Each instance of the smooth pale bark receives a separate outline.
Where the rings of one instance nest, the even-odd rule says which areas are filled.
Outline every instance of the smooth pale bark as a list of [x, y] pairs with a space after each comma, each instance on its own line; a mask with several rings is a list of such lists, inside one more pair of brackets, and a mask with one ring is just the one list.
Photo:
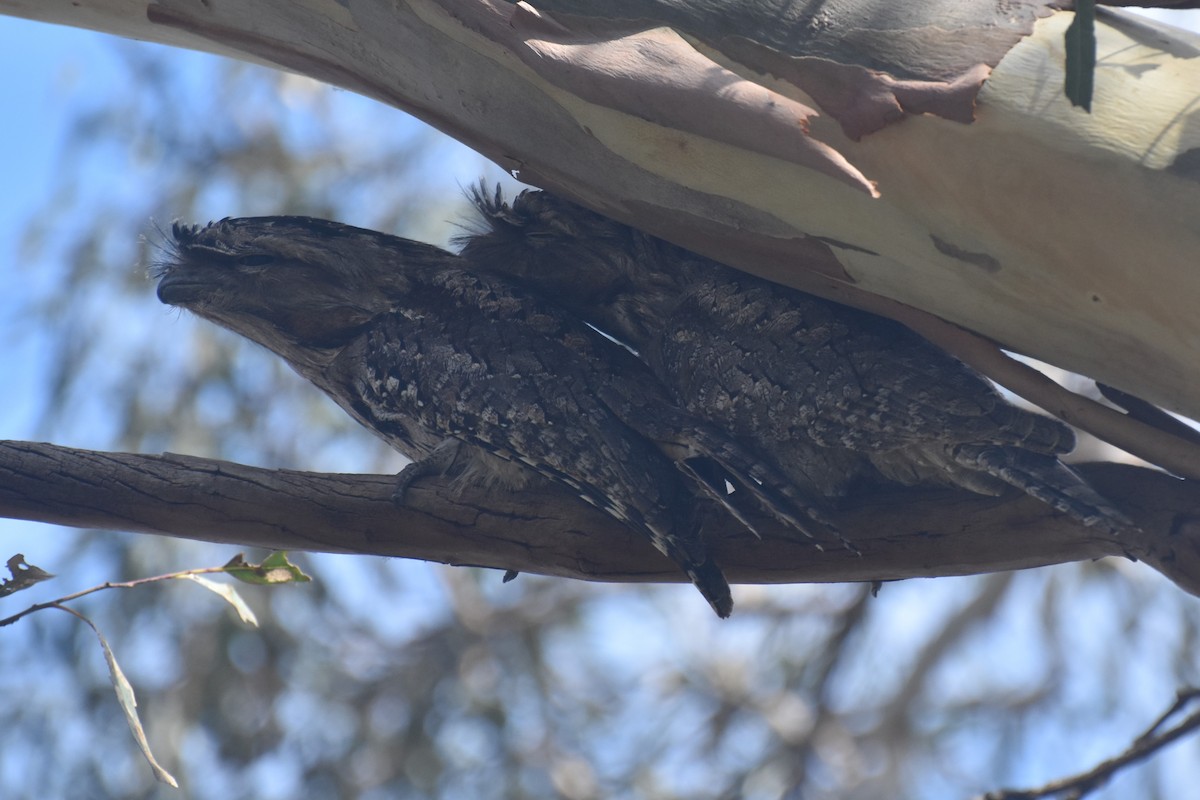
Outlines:
[[[415, 114], [496, 160], [518, 176], [731, 264], [853, 304], [863, 291], [898, 299], [1045, 361], [1086, 374], [1190, 416], [1200, 416], [1200, 390], [1191, 375], [1200, 340], [1200, 272], [1192, 267], [1200, 246], [1200, 187], [1195, 179], [1200, 126], [1194, 123], [1200, 68], [1196, 36], [1107, 14], [1100, 19], [1095, 101], [1090, 116], [1063, 98], [1063, 35], [1070, 13], [1048, 13], [998, 61], [975, 100], [975, 121], [968, 124], [932, 114], [912, 114], [852, 141], [843, 130], [860, 133], [872, 126], [856, 122], [857, 107], [830, 112], [811, 99], [816, 92], [832, 109], [837, 93], [806, 75], [807, 92], [784, 80], [760, 76], [739, 62], [759, 58], [764, 50], [720, 52], [659, 27], [631, 45], [626, 27], [596, 39], [594, 20], [563, 25], [551, 14], [492, 0], [326, 0], [257, 2], [0, 0], [0, 12], [85, 27], [272, 64], [349, 88]], [[679, 58], [681, 77], [706, 68], [713, 76], [742, 78], [737, 93], [761, 88], [761, 103], [795, 110], [794, 156], [777, 117], [715, 91], [708, 107], [694, 90], [687, 96], [698, 108], [662, 110], [659, 99], [673, 87], [658, 83], [640, 107], [636, 76]], [[622, 91], [571, 91], [625, 70]], [[725, 129], [745, 129], [741, 139], [695, 121], [720, 112]], [[970, 34], [950, 30], [930, 42], [958, 41], [973, 49]], [[606, 58], [562, 56], [588, 42]], [[899, 78], [880, 77], [890, 99]]]
[[[44, 443], [0, 442], [0, 515], [79, 527], [111, 528], [267, 548], [394, 556], [590, 580], [626, 582], [679, 582], [684, 576], [643, 539], [567, 492], [551, 488], [487, 495], [469, 487], [459, 493], [440, 480], [422, 480], [409, 491], [407, 508], [395, 508], [390, 499], [395, 476], [320, 474], [258, 468], [179, 455], [155, 456], [75, 450]], [[1159, 472], [1122, 465], [1094, 464], [1081, 467], [1091, 482], [1133, 516], [1143, 530], [1118, 539], [1083, 527], [1022, 494], [990, 499], [959, 491], [904, 491], [854, 496], [834, 519], [861, 551], [860, 556], [827, 542], [824, 552], [767, 520], [755, 520], [765, 536], [760, 542], [719, 511], [706, 521], [705, 532], [732, 583], [876, 581], [1000, 571], [1112, 556], [1131, 556], [1149, 564], [1187, 591], [1200, 595], [1200, 489]]]

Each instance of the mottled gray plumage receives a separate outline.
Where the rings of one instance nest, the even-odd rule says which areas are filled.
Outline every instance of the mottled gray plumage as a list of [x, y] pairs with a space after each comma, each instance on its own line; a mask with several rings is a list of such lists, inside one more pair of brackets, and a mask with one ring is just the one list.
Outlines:
[[559, 482], [641, 533], [681, 566], [721, 617], [732, 609], [728, 585], [699, 537], [695, 497], [686, 484], [722, 502], [743, 521], [742, 509], [726, 495], [724, 479], [734, 480], [769, 511], [799, 527], [805, 512], [786, 499], [793, 492], [773, 466], [712, 426], [688, 417], [641, 362], [569, 313], [516, 288], [497, 276], [475, 274], [459, 256], [424, 244], [327, 221], [296, 217], [228, 219], [202, 227], [174, 226], [174, 254], [162, 267], [158, 296], [270, 348], [367, 427], [417, 463], [401, 475], [401, 490], [413, 477], [453, 467], [479, 480], [518, 487], [529, 478]]
[[473, 196], [487, 227], [462, 238], [462, 255], [478, 268], [498, 272], [563, 305], [635, 349], [684, 407], [762, 452], [769, 453], [818, 509], [859, 480], [950, 484], [985, 494], [1000, 494], [1008, 483], [1087, 524], [1115, 532], [1131, 524], [1056, 457], [1074, 448], [1074, 432], [1056, 420], [1027, 412], [1008, 403], [978, 374], [898, 324], [736, 271], [542, 192], [523, 192], [510, 206], [481, 187]]

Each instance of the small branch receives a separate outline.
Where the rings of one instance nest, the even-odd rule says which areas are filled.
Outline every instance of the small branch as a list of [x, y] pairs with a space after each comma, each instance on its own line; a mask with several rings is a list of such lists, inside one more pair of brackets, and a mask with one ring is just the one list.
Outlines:
[[1173, 742], [1200, 728], [1200, 711], [1194, 713], [1176, 726], [1160, 733], [1156, 733], [1168, 719], [1176, 714], [1192, 700], [1200, 696], [1200, 690], [1189, 689], [1179, 692], [1174, 704], [1123, 753], [1098, 765], [1085, 773], [1050, 783], [1040, 788], [1025, 790], [1002, 790], [991, 792], [983, 796], [982, 800], [1033, 800], [1060, 795], [1075, 800], [1082, 798], [1104, 785], [1121, 769], [1146, 759]]
[[1103, 397], [1123, 409], [1132, 418], [1196, 445], [1200, 445], [1200, 430], [1191, 427], [1162, 409], [1140, 398], [1100, 382], [1096, 382], [1097, 387]]
[[1156, 733], [1170, 718], [1174, 716], [1193, 700], [1200, 697], [1200, 689], [1194, 688], [1177, 691], [1176, 700], [1144, 733], [1135, 740], [1135, 744], [1140, 744], [1154, 737]]
[[[153, 456], [76, 450], [43, 443], [0, 442], [0, 516], [82, 527], [108, 528], [266, 548], [383, 555], [589, 580], [625, 582], [678, 582], [684, 577], [646, 541], [567, 491], [550, 487], [513, 493], [488, 493], [470, 486], [457, 493], [440, 480], [423, 480], [410, 490], [408, 506], [399, 510], [391, 503], [394, 476], [321, 474], [262, 469], [226, 462], [175, 455]], [[1200, 492], [1193, 485], [1150, 470], [1120, 465], [1084, 465], [1088, 479], [1139, 523], [1143, 533], [1118, 539], [1083, 527], [1022, 494], [993, 498], [952, 490], [905, 490], [856, 495], [834, 519], [863, 554], [834, 549], [822, 552], [768, 520], [755, 520], [765, 537], [759, 542], [719, 512], [705, 520], [705, 534], [731, 582], [756, 583], [877, 581], [1010, 570], [1123, 554], [1142, 559], [1192, 594], [1200, 594], [1200, 532], [1193, 521], [1200, 509]]]
[[40, 603], [36, 603], [14, 614], [0, 619], [0, 628], [11, 625], [23, 618], [36, 612], [48, 608], [56, 608], [73, 613], [65, 604], [97, 592], [112, 589], [130, 589], [153, 583], [182, 578], [190, 575], [224, 574], [229, 571], [226, 566], [189, 569], [173, 573], [159, 575], [121, 582], [107, 581], [101, 584]]

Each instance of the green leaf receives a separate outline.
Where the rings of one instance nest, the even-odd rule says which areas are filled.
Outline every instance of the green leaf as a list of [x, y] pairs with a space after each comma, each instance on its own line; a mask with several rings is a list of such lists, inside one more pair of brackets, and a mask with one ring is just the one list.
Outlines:
[[40, 582], [50, 579], [56, 576], [35, 566], [27, 564], [24, 559], [24, 555], [18, 553], [7, 560], [7, 567], [13, 578], [0, 581], [0, 598], [28, 588]]
[[224, 571], [240, 581], [257, 585], [290, 583], [311, 581], [311, 577], [306, 575], [300, 568], [289, 561], [286, 552], [278, 551], [271, 554], [259, 565], [248, 563], [240, 553], [224, 565]]
[[217, 582], [198, 575], [187, 574], [180, 577], [189, 579], [220, 596], [233, 606], [243, 622], [254, 627], [258, 627], [257, 617], [238, 593], [235, 587], [228, 584]]
[[1065, 33], [1066, 64], [1065, 69], [1065, 94], [1072, 104], [1083, 108], [1090, 113], [1094, 86], [1094, 75], [1096, 62], [1095, 13], [1095, 0], [1077, 0], [1075, 7], [1075, 17]]

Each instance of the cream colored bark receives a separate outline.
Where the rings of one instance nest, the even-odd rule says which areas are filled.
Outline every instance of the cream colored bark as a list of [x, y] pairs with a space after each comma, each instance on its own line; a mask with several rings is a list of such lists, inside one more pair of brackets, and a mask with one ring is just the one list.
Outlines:
[[[650, 104], [615, 110], [594, 97], [585, 100], [542, 77], [557, 68], [546, 53], [565, 38], [551, 17], [494, 0], [193, 2], [1, 0], [1, 12], [255, 60], [328, 80], [410, 111], [478, 149], [524, 178], [741, 267], [843, 299], [854, 299], [848, 285], [931, 312], [1021, 352], [1100, 379], [1178, 411], [1200, 417], [1200, 393], [1192, 368], [1200, 349], [1200, 272], [1193, 263], [1200, 250], [1200, 190], [1188, 155], [1200, 142], [1195, 106], [1200, 78], [1197, 38], [1180, 31], [1154, 32], [1143, 24], [1102, 17], [1093, 114], [1071, 107], [1064, 98], [1062, 36], [1071, 14], [1051, 14], [1001, 60], [978, 95], [976, 120], [969, 124], [918, 114], [851, 142], [830, 116], [813, 116], [805, 137], [796, 105], [793, 145], [817, 154], [781, 157], [783, 146], [733, 145], [695, 132], [687, 115], [665, 114]], [[729, 68], [747, 79], [740, 90], [769, 86], [761, 98], [817, 106], [795, 86], [749, 73], [731, 60], [661, 28], [644, 35], [672, 59], [689, 50], [687, 67]], [[636, 77], [649, 48], [629, 41], [611, 60]], [[720, 105], [730, 127], [764, 121], [761, 109]]]

